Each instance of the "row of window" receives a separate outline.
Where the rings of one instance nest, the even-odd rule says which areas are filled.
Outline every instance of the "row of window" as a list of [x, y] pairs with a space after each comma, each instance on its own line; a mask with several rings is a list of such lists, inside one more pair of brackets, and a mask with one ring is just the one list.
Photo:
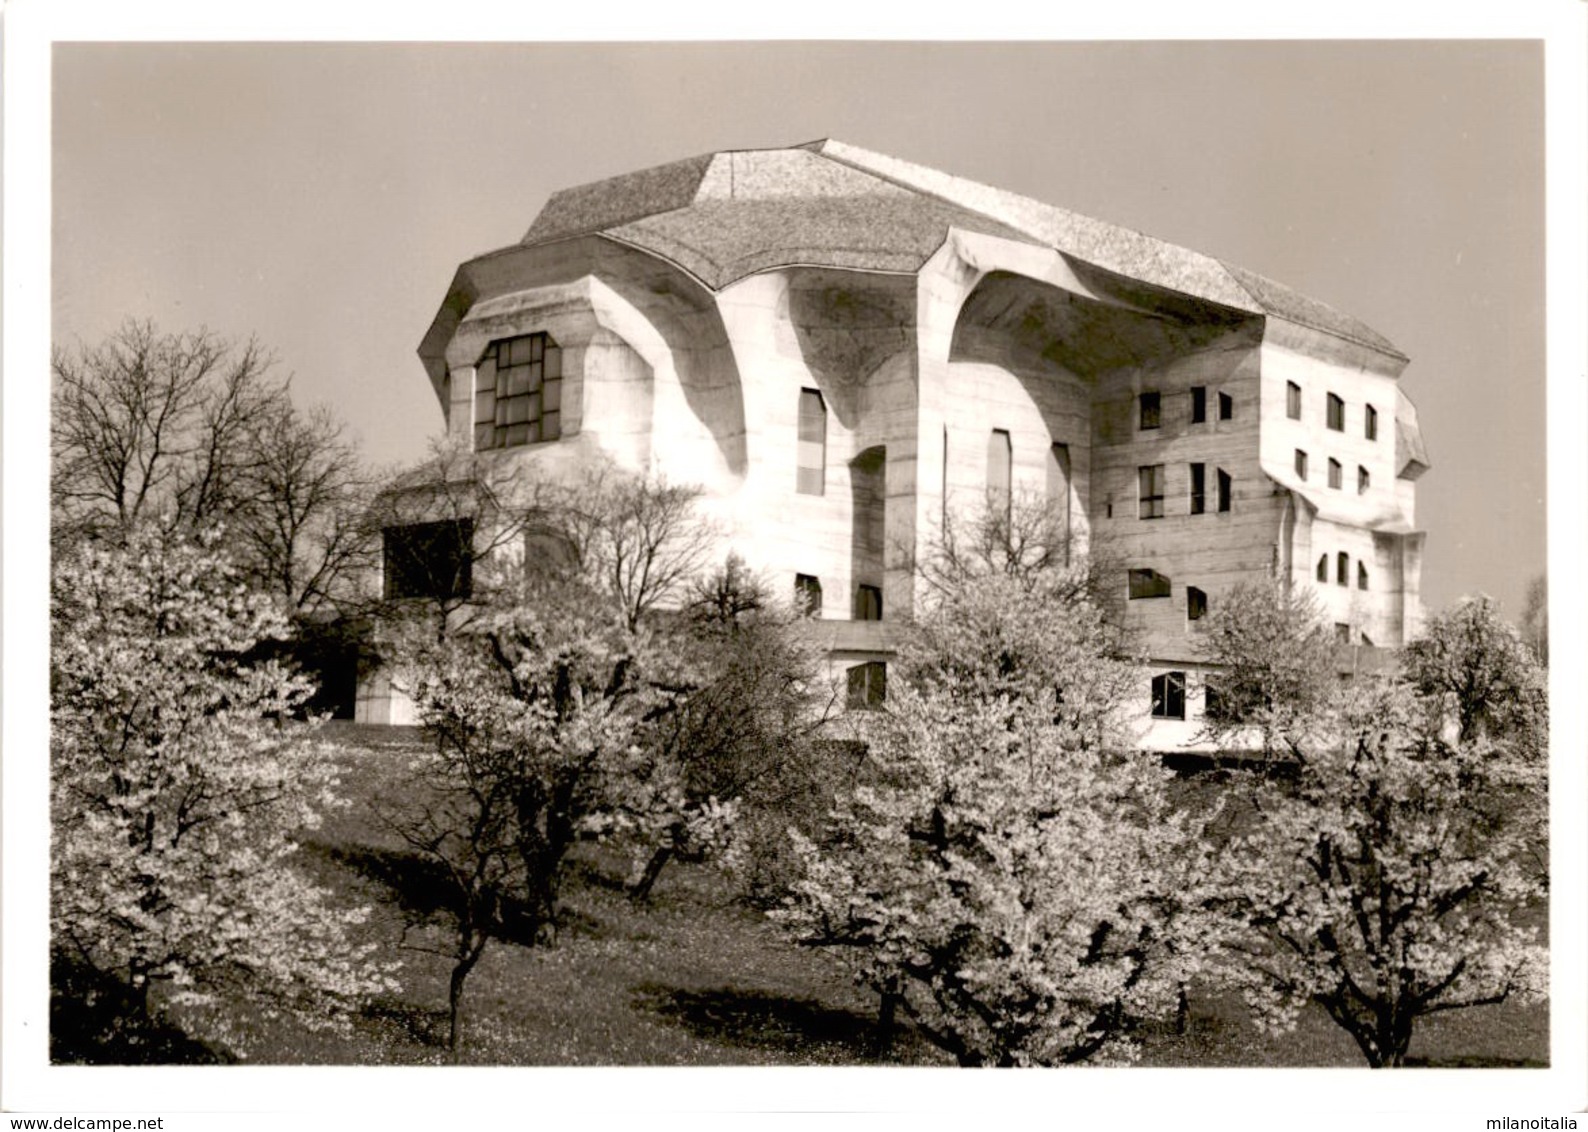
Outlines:
[[[1143, 391], [1138, 396], [1138, 420], [1140, 430], [1160, 429], [1162, 421], [1162, 394], [1158, 391]], [[1190, 423], [1195, 424], [1205, 423], [1208, 418], [1208, 389], [1204, 385], [1190, 388]], [[1218, 419], [1230, 421], [1233, 417], [1234, 404], [1232, 395], [1218, 390], [1216, 403]]]
[[[1161, 518], [1165, 515], [1164, 505], [1166, 480], [1165, 465], [1138, 466], [1139, 515], [1141, 519]], [[1206, 464], [1192, 462], [1190, 466], [1189, 514], [1204, 514], [1207, 509], [1207, 487]], [[1221, 513], [1230, 511], [1233, 492], [1233, 479], [1224, 469], [1216, 469], [1215, 494], [1216, 510]]]
[[[1131, 600], [1171, 597], [1173, 579], [1150, 568], [1133, 568], [1128, 571], [1128, 595]], [[1198, 620], [1207, 614], [1208, 606], [1208, 595], [1198, 587], [1186, 586], [1186, 607], [1188, 620]]]
[[[1332, 391], [1326, 394], [1326, 427], [1334, 431], [1345, 431], [1346, 404], [1344, 400]], [[1287, 417], [1300, 421], [1302, 414], [1302, 388], [1297, 382], [1287, 382]], [[1363, 435], [1367, 440], [1374, 441], [1378, 436], [1378, 411], [1372, 404], [1365, 404], [1364, 411]]]
[[[818, 577], [805, 574], [796, 574], [794, 599], [796, 612], [808, 617], [819, 617], [823, 607], [823, 589]], [[855, 588], [855, 593], [852, 605], [852, 619], [859, 621], [882, 621], [882, 589], [876, 585], [859, 584]]]
[[[1342, 551], [1335, 554], [1335, 581], [1337, 585], [1347, 588], [1350, 584], [1350, 555], [1346, 552]], [[1318, 582], [1327, 584], [1330, 576], [1330, 557], [1328, 553], [1323, 553], [1317, 562], [1315, 576]], [[1357, 589], [1365, 591], [1369, 589], [1369, 574], [1365, 563], [1358, 559], [1356, 574]]]
[[[1343, 467], [1339, 461], [1331, 457], [1328, 461], [1328, 486], [1332, 489], [1341, 489], [1343, 485]], [[1307, 451], [1296, 449], [1294, 455], [1294, 466], [1297, 477], [1304, 481], [1308, 478], [1309, 460]], [[1372, 483], [1367, 467], [1359, 465], [1357, 471], [1357, 494], [1365, 494]]]

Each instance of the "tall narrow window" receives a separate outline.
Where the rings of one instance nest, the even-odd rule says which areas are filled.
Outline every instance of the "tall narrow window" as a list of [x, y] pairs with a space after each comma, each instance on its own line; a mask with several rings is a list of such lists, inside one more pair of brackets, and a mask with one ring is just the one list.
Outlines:
[[822, 609], [822, 589], [819, 577], [803, 574], [796, 574], [795, 583], [795, 607], [798, 614], [808, 617], [818, 617]]
[[1365, 494], [1370, 486], [1370, 475], [1368, 469], [1363, 466], [1359, 466], [1358, 470], [1357, 485], [1358, 494]]
[[825, 467], [826, 418], [825, 406], [821, 393], [812, 389], [803, 389], [800, 394], [799, 407], [797, 473], [796, 491], [801, 494], [824, 495]]
[[1364, 563], [1359, 560], [1357, 566], [1357, 588], [1364, 591], [1369, 589], [1368, 571]]
[[1139, 427], [1144, 430], [1151, 429], [1156, 429], [1160, 427], [1160, 394], [1156, 391], [1150, 391], [1139, 394]]
[[1206, 422], [1207, 394], [1206, 386], [1196, 386], [1191, 388], [1191, 423], [1202, 423]]
[[1219, 420], [1229, 420], [1233, 418], [1233, 397], [1229, 394], [1221, 391], [1218, 395]]
[[1330, 392], [1327, 396], [1327, 426], [1330, 430], [1343, 431], [1344, 427], [1344, 418], [1345, 408], [1343, 399]]
[[1185, 719], [1185, 673], [1181, 671], [1171, 671], [1152, 677], [1152, 709], [1151, 713], [1154, 718]]
[[1345, 552], [1338, 552], [1336, 556], [1336, 581], [1339, 586], [1348, 586], [1349, 564], [1349, 555]]
[[1289, 419], [1301, 420], [1301, 399], [1302, 391], [1300, 385], [1294, 382], [1287, 382], [1287, 415]]
[[879, 586], [864, 584], [856, 586], [856, 592], [853, 619], [859, 621], [882, 621], [882, 592]]
[[1378, 431], [1378, 413], [1375, 407], [1368, 404], [1365, 409], [1365, 437], [1369, 440], [1376, 440]]
[[1316, 580], [1319, 582], [1327, 583], [1328, 579], [1328, 555], [1326, 553], [1319, 558], [1316, 568]]
[[1053, 510], [1059, 535], [1065, 542], [1064, 555], [1065, 565], [1069, 565], [1070, 491], [1072, 472], [1069, 445], [1056, 442], [1050, 447], [1048, 469], [1048, 494], [1050, 506]]
[[1191, 463], [1190, 468], [1190, 514], [1201, 514], [1205, 512], [1205, 463]]
[[1164, 464], [1138, 467], [1139, 485], [1139, 516], [1142, 520], [1162, 517], [1164, 513]]
[[1007, 430], [994, 429], [990, 434], [987, 459], [987, 490], [989, 513], [1007, 524], [1009, 518], [1011, 495], [1012, 453], [1010, 434]]
[[1296, 474], [1301, 480], [1305, 481], [1308, 474], [1308, 455], [1304, 450], [1296, 449], [1294, 455], [1294, 466]]
[[1233, 484], [1232, 478], [1228, 473], [1221, 469], [1217, 473], [1217, 508], [1219, 512], [1227, 512], [1231, 510]]
[[1187, 586], [1186, 591], [1186, 599], [1187, 619], [1193, 621], [1201, 619], [1207, 613], [1207, 595], [1199, 587]]
[[1343, 471], [1342, 466], [1338, 460], [1330, 458], [1328, 462], [1328, 486], [1333, 489], [1341, 489], [1343, 480]]
[[474, 418], [474, 443], [477, 450], [514, 446], [558, 439], [560, 435], [562, 372], [562, 349], [544, 332], [494, 341], [482, 359], [476, 375]]

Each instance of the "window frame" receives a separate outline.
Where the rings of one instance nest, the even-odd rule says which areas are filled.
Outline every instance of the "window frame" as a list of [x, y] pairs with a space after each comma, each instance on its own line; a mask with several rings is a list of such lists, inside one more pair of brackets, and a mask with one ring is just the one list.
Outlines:
[[1196, 515], [1204, 514], [1206, 510], [1206, 464], [1199, 462], [1192, 462], [1189, 466], [1190, 470], [1189, 503], [1189, 514]]
[[1293, 420], [1300, 421], [1302, 416], [1302, 387], [1294, 381], [1286, 381], [1286, 394], [1287, 418]]
[[1186, 590], [1186, 615], [1188, 621], [1196, 621], [1207, 615], [1208, 601], [1206, 592], [1198, 587], [1187, 585]]
[[821, 614], [823, 594], [820, 577], [796, 572], [795, 577], [795, 611], [800, 616], [808, 618], [819, 618]]
[[882, 587], [869, 583], [856, 583], [852, 616], [853, 621], [878, 622], [883, 620], [884, 613]]
[[[825, 478], [827, 439], [827, 412], [824, 398], [819, 388], [802, 387], [798, 401], [796, 454], [796, 494], [820, 497], [825, 495]], [[818, 416], [807, 411], [813, 406], [821, 411]]]
[[1186, 673], [1182, 670], [1170, 670], [1153, 676], [1151, 682], [1151, 719], [1177, 719], [1182, 721], [1186, 720]]
[[1172, 596], [1172, 579], [1151, 568], [1129, 568], [1128, 573], [1128, 600], [1150, 600], [1168, 598]]
[[[563, 349], [547, 331], [537, 331], [491, 340], [475, 368], [473, 399], [471, 406], [472, 440], [474, 451], [487, 451], [554, 442], [562, 437], [561, 421], [564, 410], [564, 388], [567, 382], [563, 367]], [[526, 353], [523, 362], [517, 360], [520, 348]], [[547, 408], [548, 401], [555, 402], [555, 408]], [[511, 419], [522, 412], [523, 420]], [[490, 389], [483, 387], [489, 376]]]
[[1357, 589], [1360, 591], [1368, 591], [1370, 587], [1369, 584], [1369, 576], [1365, 561], [1358, 559], [1357, 564]]
[[1308, 479], [1308, 453], [1304, 450], [1297, 448], [1294, 452], [1294, 470], [1299, 479], [1305, 483]]
[[1364, 421], [1364, 435], [1367, 440], [1375, 442], [1378, 438], [1378, 410], [1371, 404], [1367, 404], [1365, 408]]
[[[1166, 482], [1165, 464], [1138, 465], [1138, 518], [1144, 520], [1164, 518], [1165, 513], [1164, 505]], [[1148, 490], [1155, 487], [1155, 492]]]
[[879, 710], [886, 701], [887, 669], [886, 661], [874, 660], [850, 666], [846, 671], [846, 709], [851, 710]]
[[1155, 389], [1138, 393], [1138, 431], [1156, 430], [1161, 428], [1161, 393]]
[[1207, 412], [1207, 386], [1194, 386], [1190, 388], [1191, 400], [1191, 423], [1196, 424], [1206, 423]]
[[1347, 551], [1338, 551], [1336, 555], [1336, 584], [1343, 587], [1349, 587], [1349, 567], [1350, 557]]
[[1328, 392], [1326, 406], [1326, 427], [1332, 431], [1345, 431], [1345, 402], [1340, 396], [1332, 392]]
[[1232, 395], [1221, 390], [1217, 393], [1218, 403], [1218, 419], [1222, 421], [1233, 420], [1234, 401]]
[[1222, 513], [1228, 513], [1232, 510], [1233, 492], [1233, 477], [1221, 467], [1216, 473], [1217, 483], [1217, 512]]
[[1371, 483], [1371, 479], [1369, 471], [1364, 465], [1358, 465], [1357, 492], [1360, 495], [1364, 494], [1370, 489]]
[[1328, 485], [1330, 489], [1341, 490], [1343, 483], [1343, 466], [1337, 459], [1330, 457], [1328, 461]]

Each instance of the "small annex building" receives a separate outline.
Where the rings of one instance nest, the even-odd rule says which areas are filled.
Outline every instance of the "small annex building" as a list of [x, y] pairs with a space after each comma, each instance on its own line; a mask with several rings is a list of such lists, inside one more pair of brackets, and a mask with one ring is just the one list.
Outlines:
[[[1018, 494], [1049, 499], [1079, 548], [1107, 543], [1125, 616], [1152, 658], [1141, 682], [1142, 745], [1168, 751], [1194, 740], [1202, 707], [1195, 622], [1236, 582], [1277, 574], [1316, 589], [1341, 641], [1356, 650], [1400, 646], [1418, 627], [1422, 534], [1415, 521], [1415, 481], [1429, 466], [1414, 407], [1396, 381], [1409, 359], [1367, 325], [1271, 280], [1209, 256], [982, 184], [828, 139], [790, 148], [714, 153], [554, 193], [519, 242], [462, 263], [418, 351], [452, 433], [530, 476], [565, 477], [598, 460], [699, 485], [727, 544], [764, 576], [818, 609], [834, 661], [863, 699], [882, 687], [895, 627], [916, 604], [915, 554], [955, 510]], [[360, 681], [358, 719], [402, 723], [404, 702], [377, 672]]]

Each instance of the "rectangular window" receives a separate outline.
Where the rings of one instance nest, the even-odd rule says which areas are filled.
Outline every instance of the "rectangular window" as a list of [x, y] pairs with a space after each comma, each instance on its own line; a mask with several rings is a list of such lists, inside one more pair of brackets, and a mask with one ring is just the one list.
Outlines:
[[383, 530], [383, 576], [385, 596], [389, 599], [413, 598], [450, 599], [469, 597], [472, 591], [473, 520], [464, 519], [388, 527]]
[[1378, 413], [1374, 406], [1368, 404], [1365, 409], [1365, 437], [1369, 440], [1376, 440], [1378, 431]]
[[1300, 385], [1294, 382], [1287, 382], [1287, 415], [1289, 419], [1301, 420], [1301, 409], [1302, 391]]
[[1351, 635], [1349, 623], [1342, 623], [1336, 622], [1334, 625], [1335, 639], [1338, 644], [1349, 644]]
[[1359, 560], [1357, 566], [1357, 586], [1359, 590], [1369, 590], [1368, 572], [1364, 563]]
[[1343, 480], [1343, 471], [1342, 466], [1338, 460], [1330, 458], [1328, 462], [1328, 486], [1333, 489], [1341, 489]]
[[1139, 516], [1142, 520], [1162, 517], [1164, 513], [1164, 464], [1138, 467], [1139, 485]]
[[882, 591], [877, 585], [859, 584], [856, 589], [853, 619], [859, 621], [882, 621]]
[[1219, 420], [1231, 420], [1233, 417], [1233, 397], [1229, 394], [1221, 391], [1218, 395]]
[[476, 371], [474, 415], [474, 443], [477, 451], [556, 440], [560, 437], [561, 391], [563, 381], [561, 348], [544, 331], [492, 342]]
[[1012, 450], [1009, 431], [994, 428], [989, 439], [987, 462], [987, 493], [989, 514], [998, 518], [1007, 525], [1009, 519], [1011, 500]]
[[1069, 445], [1056, 442], [1050, 447], [1048, 469], [1048, 490], [1049, 504], [1053, 511], [1059, 535], [1065, 542], [1064, 561], [1069, 566], [1070, 490], [1072, 472]]
[[820, 391], [802, 388], [799, 401], [798, 444], [796, 492], [801, 494], [824, 495], [825, 465], [826, 416], [824, 402]]
[[849, 668], [847, 672], [847, 706], [852, 709], [873, 709], [881, 706], [886, 699], [886, 665], [882, 662], [869, 662]]
[[1160, 394], [1156, 391], [1150, 391], [1139, 394], [1139, 426], [1141, 430], [1156, 429], [1160, 427]]
[[1217, 471], [1217, 508], [1220, 513], [1229, 512], [1231, 508], [1233, 485], [1232, 477], [1226, 472], [1221, 469]]
[[1317, 563], [1315, 574], [1317, 582], [1327, 583], [1328, 579], [1328, 556], [1326, 552], [1319, 559]]
[[1187, 619], [1193, 621], [1201, 619], [1207, 613], [1207, 595], [1197, 587], [1189, 586], [1186, 589], [1186, 601]]
[[1172, 582], [1169, 577], [1147, 568], [1129, 570], [1129, 599], [1166, 598], [1171, 595]]
[[1308, 455], [1304, 450], [1296, 449], [1294, 455], [1294, 466], [1296, 474], [1303, 481], [1307, 480], [1308, 470]]
[[822, 609], [822, 589], [820, 581], [815, 575], [796, 574], [795, 583], [795, 609], [797, 614], [806, 617], [818, 617]]
[[1368, 470], [1363, 466], [1359, 466], [1357, 481], [1359, 494], [1365, 494], [1370, 486], [1370, 475]]
[[1202, 423], [1206, 422], [1207, 394], [1206, 386], [1191, 387], [1191, 423]]
[[1338, 552], [1336, 558], [1336, 583], [1341, 586], [1348, 586], [1349, 564], [1349, 555], [1345, 552]]
[[1205, 465], [1201, 463], [1191, 463], [1190, 468], [1190, 514], [1201, 514], [1205, 512]]
[[1172, 671], [1152, 677], [1152, 718], [1185, 719], [1185, 673], [1181, 671]]
[[1344, 412], [1345, 408], [1343, 399], [1330, 392], [1327, 396], [1327, 426], [1330, 430], [1339, 431], [1344, 431]]

